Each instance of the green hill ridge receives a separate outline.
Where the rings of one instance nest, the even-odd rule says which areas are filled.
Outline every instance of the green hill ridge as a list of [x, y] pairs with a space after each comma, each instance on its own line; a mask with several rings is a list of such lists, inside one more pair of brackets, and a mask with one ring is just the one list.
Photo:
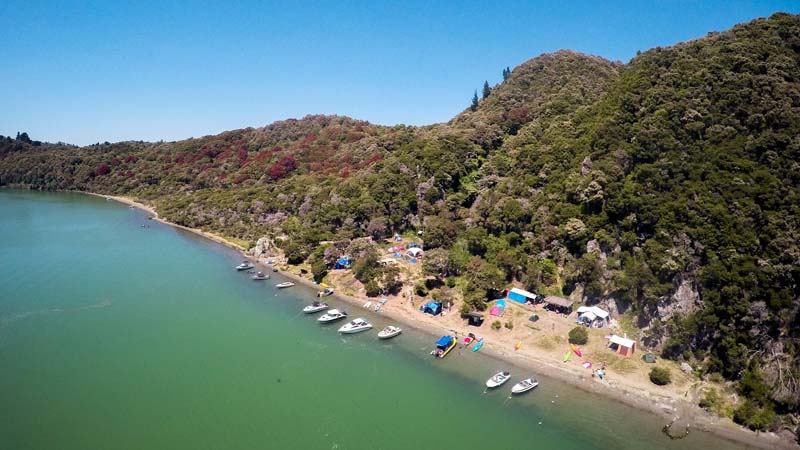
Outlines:
[[[79, 190], [136, 197], [154, 205], [165, 219], [254, 243], [261, 236], [281, 237], [281, 247], [292, 262], [308, 261], [321, 276], [328, 242], [348, 242], [363, 236], [386, 237], [395, 232], [424, 232], [427, 274], [457, 287], [467, 307], [483, 310], [486, 299], [512, 282], [537, 292], [556, 293], [636, 318], [643, 340], [669, 358], [690, 363], [704, 375], [723, 376], [745, 399], [733, 413], [734, 420], [755, 429], [779, 429], [800, 413], [800, 69], [800, 16], [779, 13], [688, 42], [642, 52], [625, 65], [570, 51], [541, 55], [513, 69], [504, 81], [449, 122], [420, 127], [380, 126], [340, 116], [313, 116], [175, 142], [124, 142], [83, 147], [33, 142], [25, 135], [0, 139], [0, 186], [55, 190]], [[362, 272], [364, 283], [393, 290], [392, 278], [375, 270]]]

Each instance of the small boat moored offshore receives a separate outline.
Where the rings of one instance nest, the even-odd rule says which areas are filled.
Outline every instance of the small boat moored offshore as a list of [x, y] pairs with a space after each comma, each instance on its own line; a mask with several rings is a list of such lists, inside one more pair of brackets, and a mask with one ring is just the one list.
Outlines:
[[495, 388], [500, 386], [507, 382], [511, 377], [510, 372], [506, 371], [502, 371], [495, 374], [486, 381], [486, 386], [489, 388]]
[[256, 281], [258, 281], [265, 280], [270, 278], [269, 275], [259, 271], [254, 275], [251, 278]]
[[325, 303], [316, 301], [309, 305], [303, 308], [303, 312], [307, 314], [315, 313], [324, 310], [328, 308], [328, 305]]
[[539, 383], [535, 378], [531, 377], [523, 380], [513, 386], [511, 390], [512, 394], [521, 394], [537, 387]]
[[317, 297], [323, 297], [332, 295], [334, 292], [335, 291], [331, 288], [325, 288], [324, 290], [317, 293]]
[[276, 287], [281, 289], [290, 287], [295, 286], [295, 283], [288, 281], [287, 282], [283, 282], [276, 285]]
[[244, 260], [237, 266], [234, 268], [238, 271], [249, 270], [253, 268], [254, 266], [250, 261]]
[[435, 357], [440, 358], [444, 358], [456, 345], [457, 341], [454, 336], [444, 335], [436, 342], [434, 350], [430, 353]]
[[352, 321], [339, 328], [338, 332], [344, 334], [353, 334], [361, 332], [366, 331], [372, 328], [372, 325], [363, 318], [357, 318]]
[[336, 309], [329, 310], [323, 315], [316, 320], [322, 323], [327, 323], [342, 319], [348, 316], [345, 311], [341, 311]]
[[391, 325], [386, 327], [378, 333], [378, 339], [389, 339], [399, 335], [402, 331], [401, 327], [391, 326]]

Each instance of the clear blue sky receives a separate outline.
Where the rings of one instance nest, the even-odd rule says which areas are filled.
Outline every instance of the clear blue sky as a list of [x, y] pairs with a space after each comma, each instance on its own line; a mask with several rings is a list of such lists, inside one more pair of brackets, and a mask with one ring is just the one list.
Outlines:
[[279, 119], [322, 113], [346, 115], [382, 124], [427, 124], [447, 120], [468, 105], [473, 92], [485, 81], [499, 83], [502, 68], [519, 64], [543, 52], [571, 49], [626, 62], [639, 50], [669, 45], [778, 11], [799, 12], [800, 1], [622, 1], [494, 2], [487, 4], [430, 0], [401, 2], [364, 1], [296, 2], [236, 1], [183, 3], [164, 0], [71, 2], [67, 1], [5, 0], [0, 7], [0, 90], [4, 102], [0, 112], [0, 134], [11, 135], [26, 130], [33, 139], [88, 144], [100, 141], [180, 139], [250, 126], [261, 126]]

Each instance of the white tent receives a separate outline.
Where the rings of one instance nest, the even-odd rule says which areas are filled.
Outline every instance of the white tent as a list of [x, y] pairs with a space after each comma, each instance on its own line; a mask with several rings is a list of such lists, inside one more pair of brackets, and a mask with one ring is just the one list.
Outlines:
[[415, 258], [419, 256], [419, 255], [423, 253], [423, 249], [416, 247], [412, 247], [414, 248], [409, 248], [406, 253], [410, 256]]
[[631, 356], [635, 349], [635, 341], [627, 338], [618, 336], [613, 334], [610, 338], [609, 346], [616, 346], [615, 351], [625, 356]]
[[605, 326], [609, 317], [609, 313], [601, 308], [594, 306], [582, 306], [577, 309], [578, 314], [577, 323], [585, 323], [598, 326]]

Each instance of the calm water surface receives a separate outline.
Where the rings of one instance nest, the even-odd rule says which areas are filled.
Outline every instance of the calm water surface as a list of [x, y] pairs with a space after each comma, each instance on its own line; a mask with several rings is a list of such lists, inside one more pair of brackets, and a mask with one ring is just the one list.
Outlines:
[[[0, 449], [396, 449], [609, 449], [746, 449], [701, 432], [673, 442], [660, 432], [663, 420], [541, 376], [542, 386], [524, 396], [508, 400], [508, 387], [483, 395], [485, 379], [499, 368], [499, 362], [471, 352], [453, 353], [446, 360], [434, 361], [428, 354], [433, 338], [410, 330], [391, 342], [378, 342], [374, 331], [347, 337], [337, 335], [338, 325], [322, 326], [298, 311], [310, 301], [314, 291], [298, 286], [286, 291], [273, 288], [280, 277], [258, 283], [231, 269], [241, 259], [235, 252], [175, 229], [146, 220], [146, 215], [116, 203], [84, 195], [0, 191], [0, 445]], [[387, 322], [352, 306], [338, 305], [370, 319], [379, 330]]]

